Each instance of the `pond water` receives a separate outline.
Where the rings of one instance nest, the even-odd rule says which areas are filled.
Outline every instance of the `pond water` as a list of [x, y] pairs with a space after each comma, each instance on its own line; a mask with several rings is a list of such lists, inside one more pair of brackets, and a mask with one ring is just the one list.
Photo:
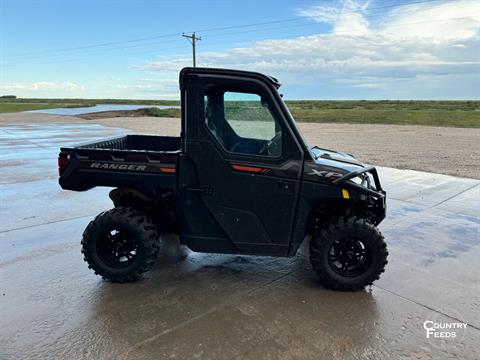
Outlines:
[[28, 112], [37, 113], [42, 113], [58, 115], [79, 115], [89, 113], [110, 111], [127, 110], [136, 110], [144, 108], [155, 107], [160, 109], [181, 108], [178, 106], [146, 105], [136, 105], [114, 104], [98, 104], [91, 107], [64, 108], [54, 108], [50, 109], [32, 110]]

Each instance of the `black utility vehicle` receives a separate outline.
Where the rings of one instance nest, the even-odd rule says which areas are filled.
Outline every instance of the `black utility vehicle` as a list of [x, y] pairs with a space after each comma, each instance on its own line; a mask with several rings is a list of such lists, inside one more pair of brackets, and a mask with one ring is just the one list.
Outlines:
[[98, 215], [87, 227], [83, 235], [82, 251], [90, 268], [106, 279], [118, 282], [135, 281], [152, 266], [159, 252], [160, 233], [178, 232], [181, 242], [194, 251], [203, 252], [276, 256], [294, 256], [304, 239], [310, 234], [310, 261], [322, 283], [331, 288], [343, 290], [361, 289], [375, 281], [384, 270], [388, 253], [383, 237], [376, 227], [385, 217], [386, 195], [381, 187], [376, 169], [362, 164], [351, 155], [307, 145], [277, 90], [280, 86], [276, 79], [255, 72], [202, 68], [184, 68], [180, 74], [181, 104], [182, 116], [180, 137], [150, 136], [133, 135], [61, 149], [58, 161], [61, 187], [68, 190], [83, 191], [99, 186], [114, 187], [110, 194], [115, 208]]

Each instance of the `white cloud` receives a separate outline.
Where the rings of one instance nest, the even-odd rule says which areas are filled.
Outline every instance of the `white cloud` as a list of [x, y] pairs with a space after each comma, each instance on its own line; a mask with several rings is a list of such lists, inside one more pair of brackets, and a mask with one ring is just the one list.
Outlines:
[[[229, 49], [225, 51], [203, 52], [198, 55], [198, 64], [209, 67], [226, 67], [262, 71], [278, 77], [286, 86], [317, 85], [324, 88], [344, 86], [344, 90], [359, 89], [368, 95], [368, 91], [377, 91], [377, 96], [392, 97], [409, 95], [413, 98], [425, 96], [479, 97], [475, 84], [480, 85], [480, 2], [464, 1], [429, 2], [386, 9], [382, 13], [369, 11], [369, 2], [356, 2], [352, 0], [342, 2], [339, 7], [315, 6], [298, 10], [298, 14], [331, 25], [331, 31], [314, 35], [286, 39], [257, 41], [253, 45]], [[148, 62], [135, 68], [170, 75], [174, 80], [180, 68], [190, 65], [190, 56]], [[451, 84], [447, 96], [444, 89], [436, 88], [447, 85], [456, 76], [469, 79], [468, 84]]]
[[353, 0], [346, 0], [341, 3], [342, 7], [336, 7], [320, 5], [315, 5], [308, 8], [301, 9], [297, 12], [299, 16], [307, 17], [321, 23], [328, 23], [334, 25], [334, 33], [338, 34], [344, 32], [353, 32], [350, 30], [355, 29], [356, 35], [364, 35], [370, 33], [369, 24], [365, 16], [365, 12], [369, 5], [370, 1], [361, 3]]
[[390, 36], [397, 39], [408, 38], [423, 38], [438, 42], [452, 41], [457, 41], [474, 37], [478, 32], [480, 28], [480, 2], [471, 0], [463, 1], [459, 0], [436, 4], [435, 6], [426, 6], [422, 4], [415, 4], [402, 6], [394, 9], [383, 19], [382, 26], [380, 33], [385, 36]]
[[340, 15], [342, 11], [338, 8], [327, 6], [317, 5], [319, 6], [314, 6], [298, 10], [297, 14], [300, 16], [311, 18], [318, 22], [333, 23], [339, 20]]
[[43, 81], [38, 82], [22, 83], [12, 83], [0, 84], [0, 89], [6, 91], [24, 90], [33, 91], [60, 91], [58, 90], [67, 91], [83, 91], [84, 87], [75, 83], [71, 82], [61, 82], [59, 83]]
[[145, 90], [157, 90], [161, 88], [157, 85], [149, 84], [118, 84], [114, 86], [119, 89], [126, 89]]
[[112, 85], [112, 87], [124, 93], [119, 96], [127, 96], [131, 94], [130, 96], [142, 98], [146, 96], [164, 99], [179, 99], [178, 83], [178, 79], [160, 78], [143, 78], [135, 80], [135, 83], [129, 84], [118, 84]]
[[375, 89], [376, 88], [385, 88], [385, 84], [381, 83], [368, 83], [364, 82], [366, 83], [360, 83], [353, 85], [354, 87], [363, 88]]

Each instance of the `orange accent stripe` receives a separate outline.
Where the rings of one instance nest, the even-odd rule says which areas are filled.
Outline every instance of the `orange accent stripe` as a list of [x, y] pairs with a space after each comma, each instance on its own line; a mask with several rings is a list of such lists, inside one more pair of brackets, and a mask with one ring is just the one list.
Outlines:
[[268, 169], [262, 168], [249, 166], [233, 164], [234, 165], [231, 165], [234, 170], [247, 172], [256, 173], [264, 173], [270, 170]]
[[176, 168], [171, 168], [163, 167], [159, 169], [161, 170], [160, 171], [164, 173], [176, 173]]

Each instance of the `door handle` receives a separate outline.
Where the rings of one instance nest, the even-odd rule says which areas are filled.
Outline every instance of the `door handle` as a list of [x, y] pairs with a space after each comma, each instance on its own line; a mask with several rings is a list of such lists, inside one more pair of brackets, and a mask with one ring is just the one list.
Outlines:
[[277, 184], [277, 190], [283, 192], [291, 192], [292, 186], [289, 182], [283, 181], [278, 181]]
[[214, 193], [214, 189], [211, 187], [204, 187], [198, 188], [186, 187], [183, 189], [190, 192], [194, 192], [199, 193], [205, 195], [213, 195]]

